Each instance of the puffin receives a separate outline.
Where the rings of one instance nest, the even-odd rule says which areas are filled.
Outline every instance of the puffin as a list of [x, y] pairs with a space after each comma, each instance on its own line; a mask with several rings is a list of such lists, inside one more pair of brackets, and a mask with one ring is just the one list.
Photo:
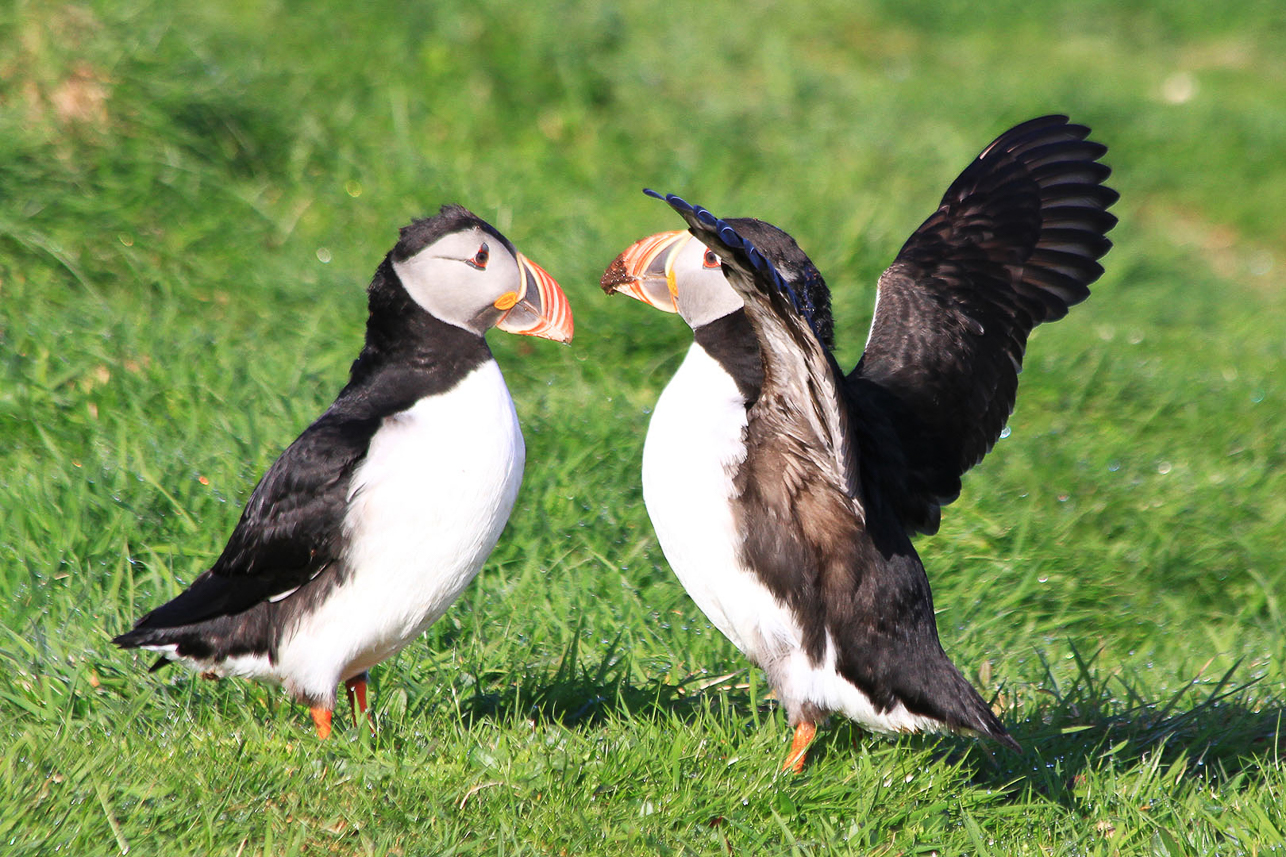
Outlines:
[[964, 170], [879, 279], [873, 320], [864, 352], [854, 369], [844, 373], [832, 354], [834, 330], [826, 281], [789, 233], [758, 219], [722, 219], [673, 195], [662, 197], [690, 227], [637, 241], [608, 266], [600, 285], [681, 317], [693, 329], [695, 341], [654, 407], [643, 451], [642, 494], [660, 545], [676, 576], [711, 623], [765, 673], [795, 732], [782, 771], [802, 772], [819, 723], [837, 713], [876, 733], [950, 732], [988, 737], [1016, 751], [1021, 749], [992, 709], [946, 655], [938, 638], [930, 584], [911, 537], [938, 531], [942, 509], [961, 493], [961, 477], [993, 447], [1012, 412], [1027, 339], [1035, 325], [1060, 318], [1088, 296], [1117, 219], [1107, 211], [1119, 195], [1103, 184], [1111, 170], [1099, 161], [1107, 147], [1088, 139], [1089, 129], [1060, 115], [1024, 121], [998, 137]]
[[575, 327], [567, 299], [553, 278], [521, 253], [498, 230], [461, 205], [444, 205], [437, 215], [404, 226], [370, 282], [364, 344], [337, 399], [274, 462], [256, 485], [221, 555], [184, 592], [142, 616], [132, 629], [112, 640], [118, 646], [160, 652], [154, 671], [175, 660], [210, 678], [237, 676], [280, 684], [291, 697], [309, 707], [318, 738], [330, 736], [339, 683], [345, 683], [354, 721], [366, 710], [369, 669], [394, 655], [443, 614], [480, 570], [507, 522], [522, 480], [526, 452], [513, 401], [484, 336], [490, 328], [567, 343]]

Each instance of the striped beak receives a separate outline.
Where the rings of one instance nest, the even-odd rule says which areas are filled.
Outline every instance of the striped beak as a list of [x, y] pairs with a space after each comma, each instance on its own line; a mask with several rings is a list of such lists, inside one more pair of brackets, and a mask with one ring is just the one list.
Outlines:
[[519, 293], [509, 292], [496, 302], [496, 308], [505, 311], [494, 326], [506, 332], [540, 337], [563, 343], [571, 342], [574, 331], [574, 321], [567, 298], [554, 279], [539, 266], [519, 253], [517, 257], [521, 274], [521, 284]]
[[622, 293], [663, 311], [677, 313], [676, 295], [677, 291], [673, 270], [674, 260], [692, 237], [688, 231], [673, 231], [652, 235], [633, 244], [610, 264], [599, 283], [607, 294]]

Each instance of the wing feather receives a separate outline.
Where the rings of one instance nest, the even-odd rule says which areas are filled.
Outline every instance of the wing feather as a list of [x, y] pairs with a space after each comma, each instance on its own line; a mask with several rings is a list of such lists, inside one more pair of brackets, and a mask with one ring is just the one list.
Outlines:
[[1086, 139], [1089, 129], [1057, 115], [1028, 121], [1002, 134], [953, 182], [936, 211], [913, 234], [879, 280], [877, 308], [866, 350], [845, 384], [854, 406], [866, 413], [882, 412], [903, 456], [882, 481], [908, 530], [935, 532], [942, 507], [959, 494], [961, 476], [984, 457], [997, 440], [1013, 408], [1028, 334], [1038, 324], [1063, 318], [1070, 307], [1084, 300], [1103, 270], [1098, 261], [1112, 245], [1105, 235], [1117, 222], [1106, 210], [1119, 196], [1103, 184], [1111, 170], [1099, 161], [1107, 147]]
[[275, 461], [254, 489], [240, 519], [217, 561], [180, 595], [143, 616], [132, 631], [187, 625], [217, 616], [237, 614], [261, 602], [281, 597], [340, 562], [341, 536], [352, 473], [362, 460], [379, 420], [343, 418], [333, 408], [315, 422]]

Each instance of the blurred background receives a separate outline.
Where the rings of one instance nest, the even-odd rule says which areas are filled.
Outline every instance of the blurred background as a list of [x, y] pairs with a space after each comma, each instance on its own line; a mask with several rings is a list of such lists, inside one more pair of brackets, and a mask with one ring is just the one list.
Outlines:
[[[272, 690], [144, 674], [144, 662], [109, 648], [109, 638], [210, 565], [264, 468], [336, 395], [361, 344], [367, 281], [405, 223], [457, 201], [489, 220], [563, 285], [577, 317], [571, 348], [492, 335], [529, 441], [526, 482], [506, 538], [456, 609], [375, 679], [385, 722], [410, 729], [401, 752], [436, 753], [419, 731], [465, 712], [524, 721], [524, 691], [557, 723], [573, 726], [623, 690], [667, 698], [694, 675], [732, 673], [745, 665], [690, 604], [668, 571], [641, 506], [637, 467], [649, 409], [677, 365], [691, 334], [673, 318], [598, 291], [602, 269], [632, 241], [680, 222], [641, 187], [676, 193], [723, 216], [760, 216], [792, 232], [833, 288], [841, 365], [860, 357], [879, 274], [970, 158], [1005, 128], [1039, 114], [1066, 112], [1108, 146], [1120, 224], [1092, 299], [1032, 339], [1011, 429], [945, 514], [942, 535], [918, 543], [936, 592], [943, 643], [1037, 757], [994, 763], [1012, 795], [1062, 794], [1054, 822], [1006, 822], [1014, 843], [1087, 817], [1086, 841], [1102, 841], [1118, 810], [1080, 804], [1069, 771], [1126, 729], [1130, 771], [1168, 741], [1225, 761], [1233, 776], [1272, 747], [1282, 693], [1286, 424], [1286, 9], [1279, 0], [1225, 4], [1185, 0], [1057, 2], [710, 2], [683, 8], [648, 2], [310, 3], [9, 0], [0, 9], [0, 724], [15, 749], [2, 769], [36, 852], [52, 843], [108, 848], [161, 823], [153, 798], [190, 821], [206, 811], [178, 796], [141, 798], [160, 748], [186, 748], [194, 730], [286, 744], [301, 714]], [[1264, 810], [1284, 781], [1279, 765], [1210, 798], [1228, 812], [1242, 798]], [[58, 759], [81, 752], [79, 790], [50, 791]], [[733, 716], [760, 719], [744, 674], [729, 687]], [[644, 820], [631, 803], [622, 815], [666, 842], [687, 822]], [[126, 750], [107, 763], [85, 751], [107, 733]], [[284, 811], [247, 822], [258, 836], [289, 828]], [[744, 820], [760, 845], [782, 845], [779, 828]], [[842, 741], [823, 763], [851, 772], [851, 750]], [[638, 732], [628, 705], [605, 734]], [[209, 833], [208, 846], [236, 848], [237, 834]], [[467, 762], [445, 782], [473, 782]], [[778, 746], [763, 738], [765, 771]]]

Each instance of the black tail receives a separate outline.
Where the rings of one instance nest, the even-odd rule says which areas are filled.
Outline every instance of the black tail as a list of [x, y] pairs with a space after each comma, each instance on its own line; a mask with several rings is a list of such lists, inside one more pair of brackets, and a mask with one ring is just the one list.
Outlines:
[[[241, 613], [230, 616], [219, 616], [192, 624], [173, 627], [146, 627], [147, 616], [135, 628], [114, 638], [112, 642], [123, 649], [151, 646], [175, 646], [177, 655], [203, 661], [217, 661], [234, 656], [252, 654], [271, 654], [272, 609], [277, 605], [265, 602]], [[159, 670], [171, 661], [163, 655], [150, 671]]]

